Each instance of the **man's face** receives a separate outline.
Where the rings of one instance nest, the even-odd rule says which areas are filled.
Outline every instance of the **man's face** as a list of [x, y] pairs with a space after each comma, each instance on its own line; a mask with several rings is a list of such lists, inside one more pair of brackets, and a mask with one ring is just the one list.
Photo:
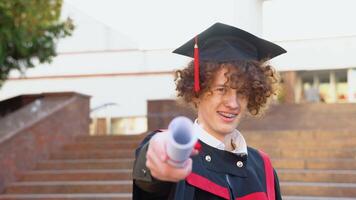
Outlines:
[[246, 111], [248, 100], [244, 95], [238, 93], [236, 89], [229, 87], [229, 83], [226, 83], [227, 79], [224, 75], [229, 69], [223, 68], [216, 72], [216, 74], [212, 83], [211, 88], [211, 92], [206, 92], [199, 98], [197, 102], [198, 110], [198, 122], [202, 125], [205, 130], [217, 138], [221, 140], [225, 137], [224, 136], [232, 132], [238, 125], [243, 115]]

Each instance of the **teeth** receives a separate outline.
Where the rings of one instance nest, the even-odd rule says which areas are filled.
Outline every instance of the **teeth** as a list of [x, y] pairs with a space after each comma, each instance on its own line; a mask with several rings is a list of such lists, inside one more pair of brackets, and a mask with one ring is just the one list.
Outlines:
[[236, 117], [237, 115], [238, 114], [233, 114], [224, 112], [220, 112], [218, 113], [225, 117], [230, 118]]

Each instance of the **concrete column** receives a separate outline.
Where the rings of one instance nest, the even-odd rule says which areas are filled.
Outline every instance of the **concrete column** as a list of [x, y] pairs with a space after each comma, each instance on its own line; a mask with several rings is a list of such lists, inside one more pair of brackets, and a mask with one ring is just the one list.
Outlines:
[[320, 80], [318, 75], [316, 74], [314, 74], [313, 77], [313, 87], [319, 91]]
[[296, 103], [300, 103], [301, 102], [302, 92], [303, 85], [301, 77], [297, 74], [295, 88], [295, 101]]
[[290, 71], [281, 73], [283, 80], [283, 87], [281, 92], [284, 97], [284, 103], [295, 103], [295, 89], [297, 73], [294, 71]]
[[355, 104], [356, 100], [356, 69], [348, 69], [347, 74], [348, 93], [348, 101], [350, 102], [354, 102]]
[[110, 135], [111, 133], [111, 118], [112, 117], [108, 116], [106, 118], [106, 135]]
[[91, 134], [96, 135], [98, 134], [98, 120], [95, 116], [93, 119], [92, 117], [93, 123], [93, 133]]
[[234, 22], [236, 26], [254, 34], [258, 36], [262, 36], [262, 20], [263, 4], [264, 0], [235, 0], [234, 3]]
[[330, 101], [333, 103], [335, 103], [337, 99], [337, 92], [336, 87], [337, 81], [335, 73], [336, 72], [330, 71], [329, 76], [330, 77], [329, 80], [330, 90], [329, 88]]

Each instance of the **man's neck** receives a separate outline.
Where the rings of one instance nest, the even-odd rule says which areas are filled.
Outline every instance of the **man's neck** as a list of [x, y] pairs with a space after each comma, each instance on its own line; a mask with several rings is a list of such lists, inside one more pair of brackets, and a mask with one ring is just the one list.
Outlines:
[[196, 119], [195, 123], [199, 124], [200, 127], [203, 128], [204, 131], [208, 134], [215, 138], [221, 142], [224, 142], [225, 135], [223, 135], [213, 132], [215, 131], [210, 131], [207, 127], [203, 126], [205, 125], [198, 122], [200, 121], [197, 119]]

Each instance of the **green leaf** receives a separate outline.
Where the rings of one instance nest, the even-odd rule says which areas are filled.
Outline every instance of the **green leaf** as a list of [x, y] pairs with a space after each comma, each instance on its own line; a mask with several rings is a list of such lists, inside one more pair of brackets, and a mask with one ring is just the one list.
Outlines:
[[73, 21], [69, 18], [63, 21], [60, 20], [60, 16], [62, 4], [62, 0], [10, 0], [8, 1], [0, 1], [0, 87], [5, 79], [8, 77], [8, 73], [14, 69], [19, 70], [34, 67], [34, 61], [38, 60], [40, 63], [47, 62], [51, 62], [52, 58], [56, 55], [56, 42], [60, 39], [71, 35], [74, 29]]

